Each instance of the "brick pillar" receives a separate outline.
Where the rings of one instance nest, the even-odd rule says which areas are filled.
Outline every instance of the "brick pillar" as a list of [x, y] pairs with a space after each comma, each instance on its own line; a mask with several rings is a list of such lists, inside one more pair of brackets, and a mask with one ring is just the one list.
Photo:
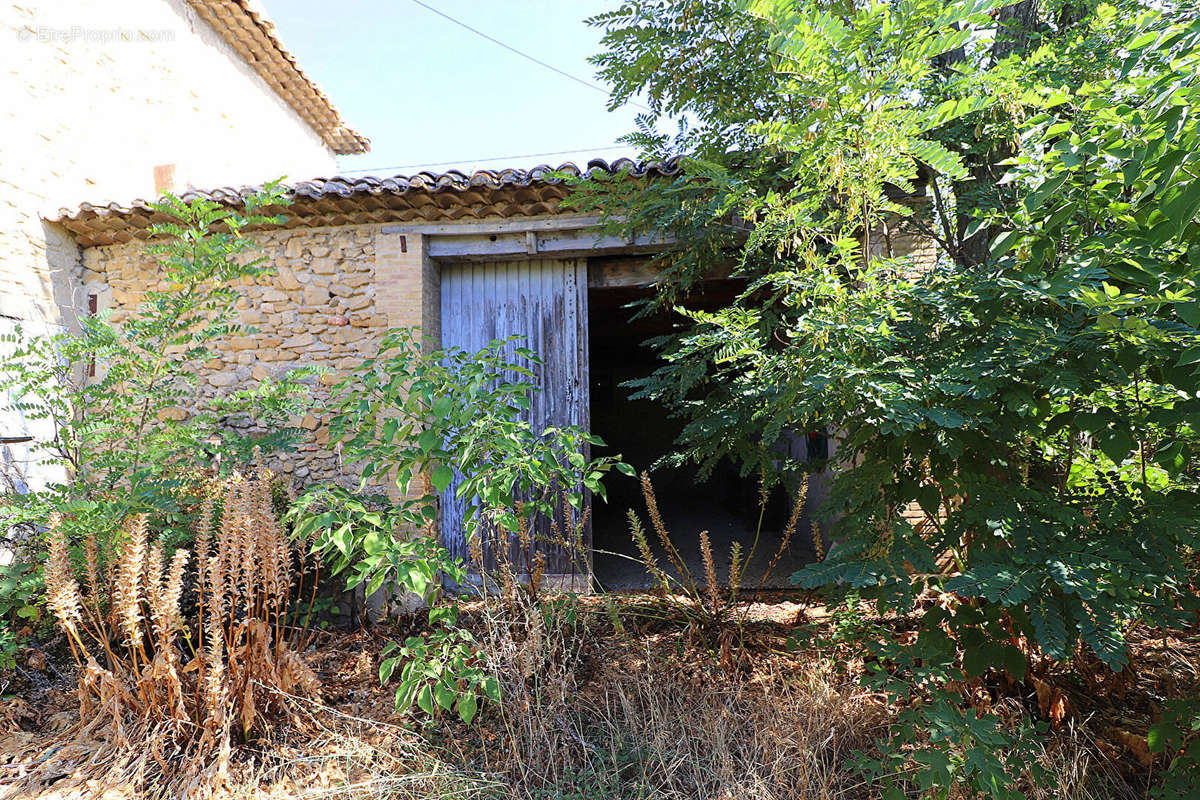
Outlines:
[[[375, 304], [377, 313], [385, 315], [388, 329], [403, 327], [418, 327], [424, 336], [427, 350], [436, 349], [440, 336], [440, 284], [436, 264], [428, 257], [427, 237], [421, 234], [407, 233], [402, 229], [383, 227], [376, 241], [375, 283], [376, 287]], [[399, 499], [398, 488], [390, 481], [385, 490], [395, 499]], [[421, 488], [414, 483], [410, 494], [417, 497], [421, 494]]]
[[427, 237], [421, 234], [405, 233], [400, 229], [384, 227], [377, 240], [376, 261], [376, 310], [387, 317], [389, 328], [419, 326], [431, 350], [440, 339], [440, 285], [436, 264], [428, 257]]

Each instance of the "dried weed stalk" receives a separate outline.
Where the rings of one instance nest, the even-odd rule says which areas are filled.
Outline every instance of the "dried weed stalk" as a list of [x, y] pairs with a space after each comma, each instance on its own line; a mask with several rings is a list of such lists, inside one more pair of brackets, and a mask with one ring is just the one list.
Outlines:
[[[320, 693], [317, 678], [300, 657], [305, 631], [288, 625], [297, 556], [272, 507], [271, 472], [263, 469], [213, 484], [202, 505], [195, 537], [195, 557], [181, 548], [168, 562], [158, 542], [151, 542], [144, 517], [131, 519], [121, 554], [107, 574], [95, 560], [95, 536], [84, 540], [86, 592], [78, 584], [59, 517], [51, 520], [50, 555], [46, 570], [47, 602], [67, 638], [80, 670], [78, 691], [82, 726], [90, 733], [103, 730], [109, 743], [126, 752], [137, 750], [148, 755], [152, 770], [168, 781], [186, 774], [195, 781], [194, 764], [205, 764], [209, 775], [224, 775], [233, 744], [260, 737], [280, 711], [279, 692], [315, 697]], [[184, 618], [185, 590], [195, 598], [193, 619]], [[110, 597], [101, 593], [111, 583]]]
[[[655, 593], [664, 598], [682, 595], [699, 615], [702, 622], [719, 628], [726, 625], [739, 607], [738, 593], [757, 548], [758, 535], [747, 552], [739, 542], [734, 542], [730, 548], [728, 579], [723, 584], [719, 579], [716, 562], [708, 531], [699, 533], [699, 548], [703, 572], [702, 578], [692, 574], [660, 512], [654, 488], [648, 473], [642, 472], [641, 477], [642, 491], [651, 525], [672, 569], [670, 573], [661, 567], [636, 512], [631, 509], [628, 513], [631, 536], [637, 549], [639, 559], [650, 575]], [[809, 479], [804, 475], [793, 501], [791, 514], [781, 536], [779, 545], [767, 565], [754, 592], [760, 591], [792, 541], [804, 509]], [[765, 488], [760, 494], [761, 507], [765, 510], [767, 499]]]
[[481, 654], [488, 672], [498, 678], [502, 700], [498, 707], [498, 724], [502, 730], [503, 751], [488, 754], [489, 769], [510, 770], [516, 767], [536, 775], [565, 778], [565, 769], [574, 761], [579, 742], [569, 721], [577, 711], [580, 667], [587, 655], [590, 638], [586, 614], [581, 613], [569, 595], [544, 594], [530, 590], [510, 596], [490, 597], [480, 607]]
[[511, 605], [522, 592], [537, 600], [543, 593], [547, 562], [546, 545], [555, 548], [571, 566], [574, 575], [590, 575], [584, 536], [590, 524], [591, 506], [576, 511], [571, 505], [565, 492], [560, 492], [557, 512], [544, 518], [526, 513], [528, 506], [519, 500], [512, 511], [517, 523], [517, 531], [511, 532], [496, 520], [491, 520], [467, 541], [472, 565], [478, 570], [483, 596], [498, 595], [502, 603]]

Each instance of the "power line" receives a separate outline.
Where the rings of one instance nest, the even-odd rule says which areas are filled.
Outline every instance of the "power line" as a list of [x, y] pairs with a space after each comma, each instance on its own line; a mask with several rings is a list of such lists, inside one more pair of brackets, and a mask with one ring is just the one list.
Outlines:
[[[411, 0], [416, 4], [477, 35], [517, 55], [579, 84], [608, 96], [610, 92], [606, 89], [587, 80], [571, 74], [493, 37], [486, 33], [420, 0]], [[647, 111], [653, 111], [649, 107], [628, 99], [626, 103]]]
[[503, 160], [511, 160], [546, 156], [625, 149], [624, 145], [611, 145], [556, 151], [464, 159], [457, 159], [440, 162], [432, 162], [346, 170], [339, 170], [339, 173], [350, 173], [373, 172], [432, 167]]

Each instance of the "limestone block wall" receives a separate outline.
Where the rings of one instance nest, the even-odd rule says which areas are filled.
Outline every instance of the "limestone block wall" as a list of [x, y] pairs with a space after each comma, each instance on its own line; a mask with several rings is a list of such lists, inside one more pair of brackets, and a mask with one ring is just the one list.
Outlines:
[[[899, 258], [908, 258], [910, 272], [917, 274], [929, 271], [937, 265], [939, 251], [936, 241], [921, 233], [908, 220], [896, 217], [887, 228], [877, 228], [872, 231], [870, 243], [871, 252], [876, 257]], [[913, 208], [915, 218], [927, 224], [932, 222], [932, 211], [928, 197], [914, 197], [905, 203]]]
[[40, 220], [64, 207], [156, 196], [154, 167], [174, 164], [175, 189], [252, 184], [287, 175], [296, 180], [334, 171], [334, 155], [318, 135], [182, 0], [123, 0], [115, 4], [88, 0], [56, 0], [52, 3], [0, 3], [0, 97], [0, 235], [0, 315], [28, 318], [32, 311], [53, 322], [62, 321], [62, 302], [73, 300], [68, 281], [50, 291], [58, 272], [72, 270], [79, 254]]
[[[199, 367], [201, 394], [210, 396], [252, 386], [267, 377], [278, 377], [294, 367], [321, 365], [331, 369], [326, 385], [355, 370], [363, 360], [376, 355], [382, 334], [394, 327], [417, 326], [436, 338], [438, 322], [426, 310], [437, 305], [436, 269], [427, 256], [422, 236], [384, 231], [380, 224], [253, 233], [274, 273], [240, 286], [239, 320], [255, 331], [221, 343], [217, 356]], [[157, 261], [146, 252], [143, 242], [88, 248], [83, 253], [83, 285], [86, 292], [96, 297], [98, 309], [111, 309], [115, 322], [123, 320], [140, 303], [146, 289], [160, 284]], [[298, 484], [329, 480], [354, 485], [358, 477], [329, 446], [328, 421], [318, 408], [327, 395], [324, 385], [313, 387], [319, 403], [316, 411], [290, 421], [310, 433], [296, 452], [280, 457], [273, 467]]]
[[[51, 2], [0, 2], [0, 222], [0, 333], [20, 325], [26, 332], [45, 333], [70, 328], [87, 303], [80, 285], [80, 252], [71, 237], [46, 220], [85, 201], [102, 204], [156, 196], [155, 167], [174, 164], [174, 189], [253, 184], [285, 175], [298, 180], [335, 171], [334, 155], [321, 139], [183, 0], [55, 0]], [[26, 445], [0, 446], [0, 476], [31, 488], [62, 477], [58, 470], [34, 463]], [[0, 436], [48, 436], [45, 426], [10, 412], [0, 412]]]
[[925, 272], [935, 267], [938, 259], [937, 243], [927, 237], [908, 231], [902, 230], [891, 234], [889, 243], [891, 254], [895, 257], [909, 257], [914, 271]]

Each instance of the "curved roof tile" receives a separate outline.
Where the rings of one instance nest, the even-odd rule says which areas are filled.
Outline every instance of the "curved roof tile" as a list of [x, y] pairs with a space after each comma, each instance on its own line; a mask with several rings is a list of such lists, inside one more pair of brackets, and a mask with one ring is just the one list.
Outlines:
[[[289, 228], [386, 222], [433, 221], [446, 219], [530, 216], [555, 212], [567, 192], [566, 179], [597, 171], [613, 175], [623, 172], [634, 178], [674, 176], [681, 170], [678, 158], [663, 162], [636, 162], [625, 158], [610, 162], [594, 158], [582, 168], [570, 162], [554, 167], [544, 164], [528, 169], [481, 170], [468, 174], [455, 170], [443, 173], [421, 172], [412, 175], [315, 178], [289, 186], [290, 206], [265, 209], [264, 213], [280, 213], [290, 218], [281, 227]], [[150, 225], [169, 219], [152, 208], [150, 200], [138, 199], [125, 206], [113, 202], [100, 206], [82, 202], [78, 209], [61, 209], [55, 221], [68, 229], [82, 246], [106, 245], [147, 238]], [[244, 186], [185, 192], [182, 199], [201, 197], [229, 206], [239, 205], [259, 187]]]
[[364, 153], [369, 149], [369, 140], [346, 125], [330, 99], [312, 79], [307, 76], [276, 34], [274, 25], [256, 0], [186, 0], [196, 13], [314, 130], [335, 153], [344, 154]]

